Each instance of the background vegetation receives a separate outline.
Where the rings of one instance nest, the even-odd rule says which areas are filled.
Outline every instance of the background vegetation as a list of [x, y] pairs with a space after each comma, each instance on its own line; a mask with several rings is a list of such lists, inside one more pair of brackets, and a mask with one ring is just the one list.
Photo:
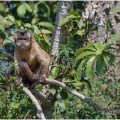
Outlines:
[[[60, 22], [60, 26], [64, 26], [67, 27], [67, 37], [63, 44], [60, 44], [58, 55], [59, 62], [55, 63], [55, 56], [51, 55], [52, 61], [51, 71], [50, 72], [49, 77], [63, 82], [80, 93], [90, 98], [102, 106], [110, 108], [119, 108], [120, 99], [120, 93], [119, 74], [115, 74], [119, 72], [118, 68], [116, 73], [115, 71], [119, 63], [119, 37], [120, 39], [119, 31], [115, 30], [112, 23], [108, 17], [107, 19], [103, 16], [105, 23], [104, 27], [100, 26], [93, 27], [93, 23], [90, 21], [84, 21], [82, 17], [82, 13], [84, 10], [87, 2], [79, 1], [74, 1], [71, 11], [69, 16]], [[37, 119], [36, 114], [36, 109], [29, 97], [22, 92], [13, 90], [15, 77], [14, 73], [15, 65], [13, 61], [13, 55], [15, 46], [14, 42], [13, 35], [16, 30], [20, 28], [29, 29], [33, 32], [36, 40], [44, 50], [46, 50], [50, 55], [50, 51], [52, 35], [55, 25], [56, 16], [58, 9], [58, 2], [48, 1], [37, 1], [33, 2], [29, 1], [8, 1], [2, 2], [1, 0], [0, 5], [0, 97], [0, 119], [12, 119], [16, 118], [23, 119], [23, 118], [30, 119]], [[119, 119], [120, 115], [101, 112], [94, 109], [90, 106], [82, 101], [78, 98], [68, 93], [61, 88], [57, 88], [53, 85], [37, 85], [36, 89], [40, 90], [45, 87], [51, 94], [56, 94], [56, 97], [54, 107], [54, 111], [52, 117], [54, 119], [63, 119], [61, 118], [70, 119], [93, 119], [97, 118], [108, 119]], [[120, 11], [119, 1], [117, 10], [114, 5], [110, 9], [109, 7], [109, 12], [115, 13], [113, 17], [117, 22], [118, 25], [120, 21], [117, 15]], [[104, 37], [106, 33], [107, 37], [98, 39], [100, 36]], [[104, 10], [108, 9], [104, 4]], [[107, 2], [103, 2], [101, 3], [108, 4]], [[102, 33], [107, 30], [104, 34]], [[116, 60], [118, 62], [116, 65]], [[99, 5], [99, 1], [97, 4]]]

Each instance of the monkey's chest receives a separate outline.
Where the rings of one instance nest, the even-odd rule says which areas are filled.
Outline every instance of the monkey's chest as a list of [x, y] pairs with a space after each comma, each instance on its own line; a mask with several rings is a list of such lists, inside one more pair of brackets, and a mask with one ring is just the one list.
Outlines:
[[27, 54], [25, 55], [24, 53], [23, 59], [25, 59], [25, 60], [29, 66], [32, 71], [34, 71], [34, 70], [38, 64], [37, 58], [36, 58], [34, 54]]

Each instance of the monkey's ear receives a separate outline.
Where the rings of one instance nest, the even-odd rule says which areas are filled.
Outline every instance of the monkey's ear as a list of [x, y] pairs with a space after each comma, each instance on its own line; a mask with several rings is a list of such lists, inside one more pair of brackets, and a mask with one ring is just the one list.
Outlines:
[[13, 36], [15, 41], [17, 40], [17, 33], [15, 32]]
[[28, 36], [31, 41], [33, 38], [34, 38], [32, 32], [29, 30], [27, 33]]

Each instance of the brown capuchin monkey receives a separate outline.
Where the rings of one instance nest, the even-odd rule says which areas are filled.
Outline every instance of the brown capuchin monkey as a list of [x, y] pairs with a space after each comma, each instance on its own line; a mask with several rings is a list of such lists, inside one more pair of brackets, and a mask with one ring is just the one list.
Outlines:
[[48, 53], [42, 49], [39, 45], [35, 40], [31, 31], [23, 29], [19, 29], [21, 30], [16, 31], [14, 35], [14, 38], [16, 46], [14, 53], [14, 61], [18, 63], [18, 71], [16, 71], [16, 79], [15, 83], [17, 88], [21, 83], [33, 84], [32, 83], [36, 81], [42, 82], [41, 83], [45, 81], [46, 76], [48, 72], [50, 61], [50, 57]]

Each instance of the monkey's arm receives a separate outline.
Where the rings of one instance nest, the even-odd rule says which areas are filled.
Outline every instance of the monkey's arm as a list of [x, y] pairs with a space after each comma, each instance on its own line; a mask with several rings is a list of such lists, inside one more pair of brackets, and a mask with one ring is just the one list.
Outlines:
[[43, 49], [40, 48], [36, 50], [38, 51], [35, 53], [37, 53], [36, 56], [37, 59], [39, 64], [40, 64], [39, 74], [40, 82], [44, 81], [44, 80], [46, 77], [46, 75], [48, 72], [50, 61], [50, 57], [48, 53], [43, 50]]
[[15, 70], [16, 79], [15, 82], [16, 87], [17, 86], [21, 83], [22, 83], [22, 77], [20, 76], [19, 69], [19, 64], [18, 66], [19, 62], [18, 64], [18, 58], [16, 52], [16, 51], [15, 49], [14, 56], [14, 61], [16, 64], [17, 70]]

